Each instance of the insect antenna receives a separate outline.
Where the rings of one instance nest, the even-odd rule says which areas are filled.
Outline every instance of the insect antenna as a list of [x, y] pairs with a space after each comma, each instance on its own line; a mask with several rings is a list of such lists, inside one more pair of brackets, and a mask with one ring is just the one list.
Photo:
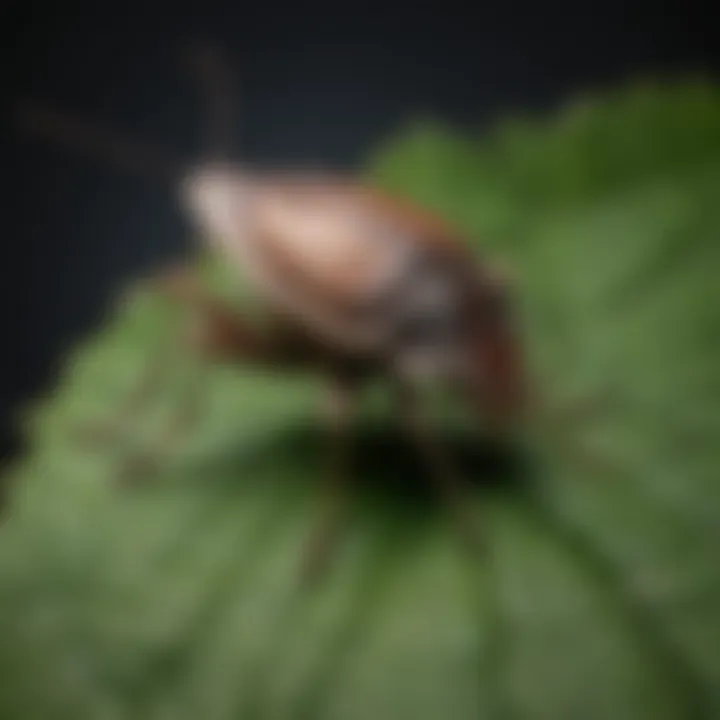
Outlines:
[[16, 105], [14, 115], [15, 125], [23, 132], [105, 162], [115, 167], [161, 181], [176, 180], [183, 168], [182, 164], [154, 147], [145, 145], [120, 133], [68, 113], [55, 110], [38, 102], [26, 100]]
[[228, 162], [232, 160], [235, 148], [233, 140], [237, 118], [233, 77], [226, 59], [217, 47], [206, 42], [190, 48], [187, 54], [188, 64], [202, 97], [205, 116], [203, 139], [203, 153], [205, 161]]
[[[155, 353], [147, 357], [135, 384], [116, 412], [104, 421], [93, 421], [78, 429], [77, 437], [84, 445], [117, 446], [124, 450], [124, 457], [120, 464], [119, 479], [126, 479], [127, 472], [136, 477], [141, 474], [137, 464], [154, 466], [167, 455], [197, 420], [198, 404], [202, 399], [203, 369], [199, 367], [185, 378], [183, 392], [165, 433], [150, 447], [139, 453], [133, 448], [126, 447], [126, 438], [138, 414], [152, 400], [169, 368], [174, 365], [178, 345], [173, 338], [163, 337]], [[15, 104], [12, 120], [16, 129], [25, 134], [80, 153], [122, 170], [174, 185], [187, 173], [188, 166], [159, 149], [72, 113], [58, 110], [41, 102], [27, 99]], [[213, 158], [226, 159], [230, 151], [232, 107], [229, 77], [219, 54], [208, 46], [196, 50], [190, 57], [193, 69], [204, 93], [209, 119], [206, 141]]]

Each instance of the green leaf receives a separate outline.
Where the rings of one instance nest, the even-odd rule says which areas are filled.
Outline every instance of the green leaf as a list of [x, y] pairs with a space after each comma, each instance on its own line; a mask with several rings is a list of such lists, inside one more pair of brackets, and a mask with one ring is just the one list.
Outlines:
[[[180, 362], [164, 378], [163, 391], [132, 427], [133, 434], [116, 454], [87, 454], [69, 440], [75, 424], [116, 408], [173, 321], [173, 311], [147, 295], [134, 295], [70, 358], [56, 391], [27, 415], [30, 451], [6, 473], [12, 490], [8, 516], [0, 532], [0, 719], [245, 718], [411, 719], [436, 718], [661, 719], [720, 718], [720, 95], [713, 85], [691, 82], [672, 85], [648, 84], [577, 102], [551, 120], [509, 120], [484, 138], [459, 138], [443, 127], [419, 126], [387, 144], [368, 166], [374, 181], [435, 208], [463, 228], [479, 250], [506, 256], [518, 273], [518, 298], [532, 374], [552, 407], [537, 413], [517, 457], [505, 457], [457, 429], [444, 434], [476, 488], [471, 500], [488, 541], [485, 555], [468, 556], [418, 459], [381, 408], [370, 403], [356, 433], [355, 502], [331, 570], [312, 593], [298, 590], [297, 571], [307, 536], [316, 522], [328, 443], [314, 412], [320, 389], [314, 379], [277, 377], [254, 369], [213, 368], [203, 373], [205, 412], [183, 446], [163, 466], [157, 483], [122, 492], [110, 481], [125, 450], [149, 444], [173, 411], [173, 401], [191, 369]], [[209, 263], [207, 280], [226, 292], [228, 278]], [[583, 397], [600, 401], [581, 412]]]

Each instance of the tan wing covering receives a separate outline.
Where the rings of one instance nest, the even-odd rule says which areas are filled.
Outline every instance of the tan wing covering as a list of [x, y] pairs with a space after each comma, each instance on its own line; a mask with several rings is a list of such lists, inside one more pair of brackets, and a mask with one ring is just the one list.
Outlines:
[[[249, 238], [258, 259], [257, 274], [264, 276], [267, 298], [302, 321], [309, 327], [350, 346], [374, 346], [389, 331], [395, 309], [378, 307], [376, 300], [385, 292], [392, 292], [405, 282], [413, 260], [424, 254], [463, 257], [465, 246], [436, 218], [365, 187], [342, 182], [282, 181], [275, 180], [257, 185], [250, 206]], [[364, 314], [363, 308], [375, 308]]]
[[388, 293], [401, 297], [414, 262], [432, 255], [431, 262], [455, 255], [465, 265], [464, 244], [434, 217], [373, 190], [343, 181], [313, 178], [273, 177], [240, 182], [237, 178], [211, 175], [201, 178], [193, 198], [197, 210], [217, 242], [276, 309], [294, 316], [312, 331], [320, 332], [350, 347], [373, 347], [390, 333], [395, 308], [377, 300]]
[[253, 226], [257, 231], [268, 255], [294, 270], [311, 287], [342, 302], [361, 302], [372, 297], [402, 272], [408, 253], [412, 251], [412, 240], [385, 217], [374, 209], [364, 193], [334, 186], [300, 186], [271, 187], [262, 191], [253, 205]]

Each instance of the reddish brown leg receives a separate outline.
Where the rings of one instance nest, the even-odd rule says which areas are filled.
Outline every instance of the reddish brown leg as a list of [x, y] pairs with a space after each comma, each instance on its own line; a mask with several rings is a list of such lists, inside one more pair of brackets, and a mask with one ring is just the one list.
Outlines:
[[[212, 296], [189, 269], [180, 268], [166, 273], [149, 283], [151, 290], [155, 290], [176, 301], [182, 302], [195, 317], [191, 331], [184, 338], [183, 347], [178, 347], [179, 343], [167, 343], [162, 352], [151, 363], [123, 405], [119, 416], [105, 427], [104, 440], [119, 440], [132, 425], [133, 416], [152, 396], [173, 362], [173, 357], [179, 352], [190, 352], [207, 361], [272, 362], [276, 343], [265, 337], [246, 320]], [[196, 376], [188, 381], [179, 404], [165, 431], [151, 449], [127, 457], [123, 462], [120, 478], [124, 481], [137, 480], [159, 464], [179, 443], [199, 417], [202, 395], [200, 377]]]
[[304, 550], [301, 572], [301, 581], [306, 584], [316, 581], [326, 571], [343, 524], [349, 491], [351, 444], [351, 421], [354, 415], [356, 399], [356, 388], [353, 383], [336, 378], [328, 396], [327, 416], [331, 435], [331, 453], [329, 470], [324, 477], [322, 484], [321, 501], [324, 506]]
[[138, 379], [128, 392], [121, 400], [113, 415], [91, 421], [76, 430], [75, 436], [85, 447], [111, 444], [117, 441], [126, 434], [136, 415], [152, 400], [153, 396], [159, 389], [177, 350], [174, 343], [169, 337], [164, 339], [155, 355], [148, 359]]
[[417, 393], [413, 388], [398, 380], [395, 386], [396, 397], [405, 427], [429, 468], [431, 477], [437, 490], [444, 501], [460, 535], [467, 543], [472, 552], [480, 552], [483, 543], [476, 515], [473, 511], [471, 490], [465, 478], [461, 475], [446, 449], [433, 429], [425, 411], [417, 397]]
[[179, 446], [200, 418], [202, 410], [202, 402], [203, 386], [201, 377], [195, 376], [187, 381], [187, 385], [183, 390], [183, 394], [162, 434], [156, 439], [150, 448], [126, 456], [121, 463], [118, 480], [124, 484], [132, 483], [145, 479], [151, 474], [158, 470], [162, 463], [163, 459], [171, 455], [174, 449]]
[[161, 351], [149, 361], [140, 377], [136, 383], [121, 401], [120, 406], [112, 416], [94, 420], [79, 428], [75, 435], [84, 446], [91, 446], [104, 445], [113, 441], [123, 434], [132, 421], [133, 417], [148, 403], [159, 386], [171, 360], [171, 343], [162, 346]]

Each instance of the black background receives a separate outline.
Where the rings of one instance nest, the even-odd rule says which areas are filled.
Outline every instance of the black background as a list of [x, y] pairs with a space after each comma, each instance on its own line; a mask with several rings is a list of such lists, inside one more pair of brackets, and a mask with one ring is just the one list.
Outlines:
[[[244, 157], [257, 163], [291, 164], [308, 163], [351, 169], [379, 142], [416, 116], [434, 116], [461, 126], [477, 127], [514, 111], [547, 111], [580, 89], [595, 89], [639, 76], [708, 73], [718, 70], [718, 47], [713, 42], [710, 3], [705, 13], [686, 3], [602, 2], [571, 3], [521, 2], [380, 4], [338, 2], [326, 5], [266, 0], [262, 3], [112, 4], [83, 5], [6, 3], [0, 11], [6, 100], [33, 95], [75, 109], [190, 155], [197, 150], [200, 113], [197, 97], [179, 59], [186, 44], [208, 38], [224, 48], [237, 71], [242, 113], [237, 139]], [[189, 235], [169, 193], [62, 151], [30, 142], [7, 130], [1, 139], [5, 188], [0, 246], [0, 318], [3, 327], [0, 360], [1, 450], [14, 448], [11, 409], [51, 385], [55, 366], [64, 349], [98, 323], [106, 304], [128, 279], [182, 252]]]

